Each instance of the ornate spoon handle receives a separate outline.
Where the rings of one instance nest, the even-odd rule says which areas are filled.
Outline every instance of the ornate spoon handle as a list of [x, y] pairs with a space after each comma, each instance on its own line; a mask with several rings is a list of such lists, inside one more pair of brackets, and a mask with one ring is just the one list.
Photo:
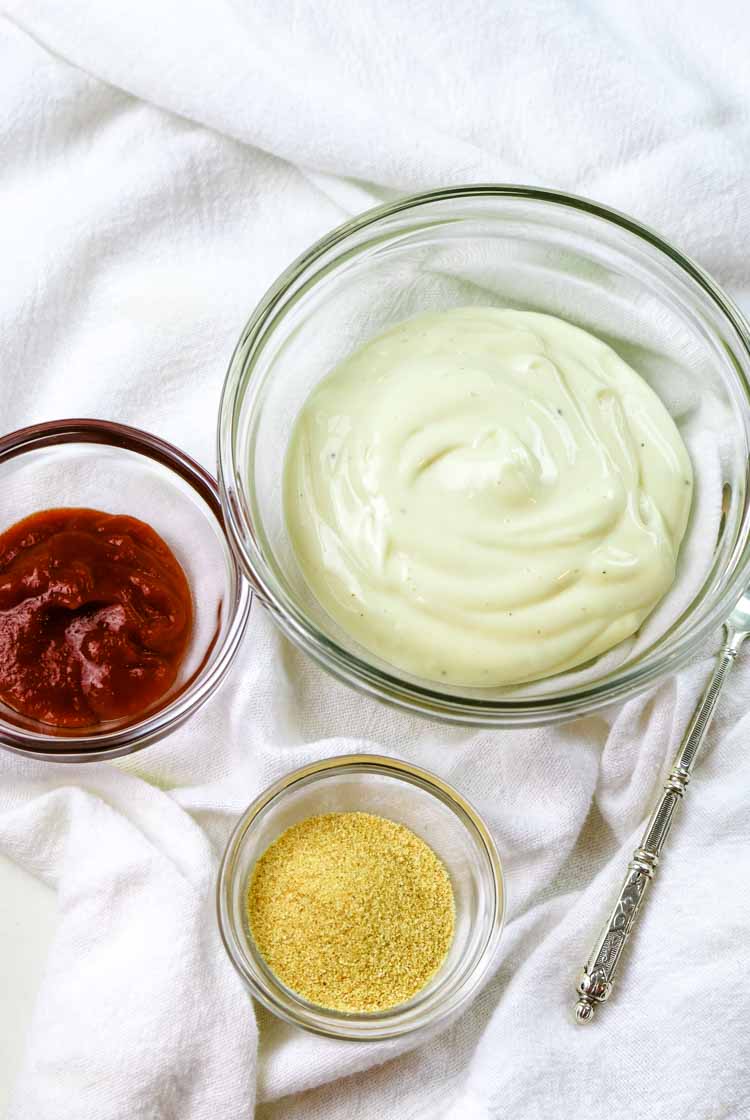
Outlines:
[[634, 852], [616, 903], [578, 982], [577, 989], [579, 999], [574, 1009], [577, 1023], [588, 1023], [593, 1017], [596, 1005], [605, 1002], [609, 997], [622, 952], [632, 929], [671, 827], [675, 809], [683, 796], [713, 715], [721, 691], [745, 634], [729, 631], [716, 668], [706, 688], [675, 758], [661, 795], [651, 815], [640, 846]]

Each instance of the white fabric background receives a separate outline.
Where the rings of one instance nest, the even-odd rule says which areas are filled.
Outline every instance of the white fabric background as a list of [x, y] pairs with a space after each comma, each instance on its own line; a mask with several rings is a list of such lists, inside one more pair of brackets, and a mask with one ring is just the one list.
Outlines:
[[[13, 1120], [221, 1120], [260, 1120], [329, 1120], [570, 1116], [731, 1118], [750, 1115], [748, 817], [750, 664], [739, 666], [643, 919], [616, 998], [588, 1031], [571, 1024], [574, 981], [636, 841], [668, 752], [674, 749], [710, 664], [706, 657], [649, 696], [575, 725], [514, 735], [446, 730], [387, 711], [335, 684], [283, 642], [256, 607], [243, 651], [220, 695], [172, 738], [113, 766], [63, 767], [0, 756], [0, 849], [57, 888], [61, 914], [12, 1108]], [[693, 255], [750, 309], [750, 51], [750, 21], [745, 3], [449, 0], [308, 0], [135, 0], [127, 6], [78, 0], [6, 0], [0, 42], [0, 429], [67, 415], [97, 415], [152, 429], [213, 467], [215, 410], [228, 357], [250, 308], [279, 271], [321, 233], [378, 199], [443, 183], [490, 179], [539, 183], [590, 195], [651, 223]], [[511, 883], [509, 917], [500, 969], [469, 1011], [445, 1032], [419, 1046], [357, 1046], [314, 1039], [255, 1012], [220, 949], [213, 922], [215, 860], [238, 813], [264, 784], [310, 759], [359, 747], [402, 755], [444, 775], [475, 801], [493, 827]]]

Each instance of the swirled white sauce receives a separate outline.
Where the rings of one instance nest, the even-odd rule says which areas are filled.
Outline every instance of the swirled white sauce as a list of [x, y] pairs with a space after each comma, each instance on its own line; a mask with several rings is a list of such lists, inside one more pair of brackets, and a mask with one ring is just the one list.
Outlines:
[[518, 311], [469, 307], [412, 318], [372, 340], [343, 362], [315, 388], [300, 412], [290, 441], [285, 471], [285, 513], [292, 544], [307, 583], [324, 608], [352, 638], [387, 662], [422, 678], [455, 685], [488, 687], [530, 681], [582, 664], [633, 634], [670, 587], [691, 504], [692, 472], [688, 454], [672, 419], [654, 392], [612, 349], [588, 333], [552, 316]]

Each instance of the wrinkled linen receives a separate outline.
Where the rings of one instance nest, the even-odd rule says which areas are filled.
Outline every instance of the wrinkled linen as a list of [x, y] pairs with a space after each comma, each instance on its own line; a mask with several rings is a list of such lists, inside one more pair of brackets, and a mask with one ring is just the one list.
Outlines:
[[[744, 1040], [750, 1027], [748, 841], [750, 664], [736, 669], [612, 1002], [587, 1031], [571, 1022], [575, 980], [635, 846], [668, 756], [675, 748], [710, 668], [711, 649], [650, 694], [566, 726], [511, 733], [449, 729], [388, 710], [334, 682], [285, 642], [256, 604], [243, 650], [219, 694], [168, 740], [112, 765], [42, 764], [5, 753], [0, 757], [0, 849], [56, 889], [59, 917], [11, 1107], [11, 1120], [236, 1120], [256, 1113], [261, 1120], [591, 1116], [728, 1118], [750, 1115], [750, 1078]], [[227, 360], [249, 310], [278, 273], [317, 236], [376, 201], [440, 184], [489, 180], [537, 183], [587, 195], [631, 213], [682, 246], [750, 308], [748, 15], [744, 3], [581, 4], [571, 0], [335, 3], [136, 2], [127, 6], [6, 0], [0, 27], [0, 426], [3, 431], [67, 414], [101, 416], [153, 430], [214, 468], [214, 419]], [[470, 1009], [436, 1036], [364, 1046], [319, 1039], [290, 1028], [253, 1006], [223, 953], [215, 927], [213, 897], [217, 860], [237, 815], [264, 785], [298, 765], [352, 749], [390, 753], [437, 771], [473, 800], [492, 828], [509, 878], [508, 920], [496, 971]]]

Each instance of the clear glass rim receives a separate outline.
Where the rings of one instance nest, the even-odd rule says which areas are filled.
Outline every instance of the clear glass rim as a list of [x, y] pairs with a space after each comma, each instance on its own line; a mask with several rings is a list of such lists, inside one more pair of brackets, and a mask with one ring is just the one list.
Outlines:
[[[197, 710], [214, 691], [226, 673], [238, 649], [246, 627], [252, 601], [252, 591], [236, 562], [234, 550], [230, 549], [233, 589], [232, 599], [228, 606], [231, 613], [226, 633], [213, 659], [172, 702], [143, 719], [123, 727], [99, 733], [65, 736], [35, 732], [0, 719], [0, 746], [27, 757], [52, 762], [87, 762], [115, 758], [143, 748], [172, 731]], [[191, 486], [203, 500], [224, 532], [225, 524], [216, 480], [199, 464], [178, 448], [153, 434], [115, 422], [85, 418], [72, 418], [47, 422], [22, 428], [0, 437], [0, 465], [29, 451], [69, 443], [91, 443], [117, 447], [149, 458], [168, 468]]]
[[[507, 890], [501, 861], [491, 833], [478, 812], [454, 787], [431, 772], [389, 756], [364, 753], [330, 757], [294, 770], [270, 785], [249, 805], [235, 826], [224, 851], [217, 879], [216, 902], [218, 924], [224, 947], [235, 968], [254, 997], [276, 1016], [293, 1025], [326, 1037], [364, 1041], [376, 1041], [399, 1036], [431, 1026], [465, 1006], [481, 984], [494, 957], [504, 926], [507, 904]], [[299, 1001], [293, 1012], [283, 1005], [262, 978], [248, 967], [242, 938], [236, 929], [231, 914], [231, 902], [237, 859], [246, 835], [260, 814], [272, 803], [282, 798], [301, 782], [347, 772], [383, 773], [409, 784], [416, 785], [452, 810], [466, 829], [468, 821], [481, 844], [490, 869], [493, 892], [493, 910], [482, 949], [472, 969], [448, 1001], [438, 1002], [421, 1017], [418, 1005], [411, 1002], [389, 1011], [359, 1015], [332, 1011]]]
[[[735, 572], [704, 617], [672, 646], [623, 669], [615, 669], [600, 681], [538, 697], [505, 698], [458, 697], [425, 684], [417, 684], [371, 664], [327, 637], [279, 587], [259, 548], [246, 496], [242, 468], [236, 457], [237, 422], [244, 391], [252, 376], [254, 360], [246, 361], [246, 353], [262, 338], [290, 290], [321, 257], [338, 248], [345, 249], [347, 240], [367, 227], [419, 207], [453, 200], [507, 198], [540, 202], [585, 213], [623, 229], [669, 258], [708, 296], [731, 327], [750, 364], [750, 327], [734, 303], [699, 265], [650, 228], [613, 209], [580, 196], [523, 185], [486, 183], [452, 187], [413, 195], [373, 208], [334, 229], [297, 258], [267, 291], [247, 321], [230, 360], [220, 403], [218, 430], [218, 480], [228, 535], [246, 575], [284, 633], [333, 675], [358, 690], [413, 713], [463, 725], [498, 727], [525, 726], [586, 714], [636, 694], [686, 664], [698, 648], [720, 629], [750, 580], [750, 547], [747, 512], [740, 535], [727, 562]], [[741, 370], [735, 372], [747, 406], [750, 410], [750, 386]]]

